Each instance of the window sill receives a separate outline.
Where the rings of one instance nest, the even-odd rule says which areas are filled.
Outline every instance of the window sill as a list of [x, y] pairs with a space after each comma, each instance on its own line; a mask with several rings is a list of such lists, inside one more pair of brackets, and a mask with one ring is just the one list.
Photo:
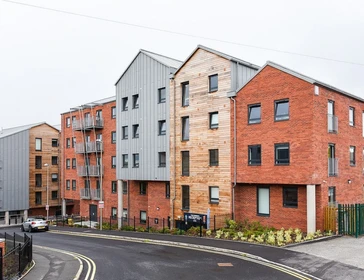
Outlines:
[[261, 122], [262, 121], [257, 122], [259, 121], [255, 122], [248, 122], [248, 125], [260, 124]]
[[218, 205], [220, 203], [218, 202], [211, 201], [208, 203]]
[[218, 91], [218, 88], [214, 89], [210, 89], [209, 92], [209, 93], [213, 93]]
[[283, 205], [284, 208], [293, 208], [297, 209], [298, 207], [298, 205], [296, 206]]
[[[248, 166], [261, 166], [261, 163], [248, 163]], [[276, 163], [276, 165], [277, 165], [277, 164]]]
[[213, 130], [217, 130], [219, 128], [217, 127], [211, 127], [208, 129]]
[[291, 164], [289, 163], [275, 163], [275, 166], [288, 166]]
[[284, 119], [275, 119], [275, 123], [276, 122], [288, 121], [290, 119], [288, 118]]
[[182, 211], [189, 211], [191, 209], [189, 208], [181, 208]]
[[266, 217], [270, 217], [270, 214], [267, 214], [257, 213], [257, 216]]

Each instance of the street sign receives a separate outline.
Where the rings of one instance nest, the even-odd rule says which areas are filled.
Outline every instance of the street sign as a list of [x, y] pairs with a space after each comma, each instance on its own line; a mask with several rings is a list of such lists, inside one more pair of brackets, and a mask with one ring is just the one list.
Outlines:
[[46, 209], [48, 212], [49, 208], [49, 205], [46, 205]]
[[104, 207], [104, 201], [99, 201], [99, 209], [103, 209]]

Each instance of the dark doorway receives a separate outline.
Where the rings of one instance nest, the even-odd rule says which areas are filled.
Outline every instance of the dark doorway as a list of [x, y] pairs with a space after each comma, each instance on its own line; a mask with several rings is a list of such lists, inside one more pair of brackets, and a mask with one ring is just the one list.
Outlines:
[[97, 216], [97, 205], [94, 205], [90, 204], [90, 209], [89, 207], [90, 213], [90, 220], [94, 222], [97, 222], [98, 221]]

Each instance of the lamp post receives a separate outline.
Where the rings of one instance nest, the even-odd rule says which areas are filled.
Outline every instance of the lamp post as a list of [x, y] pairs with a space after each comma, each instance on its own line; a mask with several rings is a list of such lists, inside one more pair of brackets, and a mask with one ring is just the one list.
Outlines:
[[46, 179], [47, 183], [46, 188], [46, 209], [47, 215], [46, 219], [48, 222], [49, 218], [49, 164], [45, 163], [44, 165], [47, 169], [47, 175]]

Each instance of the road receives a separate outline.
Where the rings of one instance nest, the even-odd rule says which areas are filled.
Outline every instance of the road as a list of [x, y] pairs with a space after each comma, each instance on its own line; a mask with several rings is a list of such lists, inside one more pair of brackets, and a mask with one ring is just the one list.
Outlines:
[[[291, 271], [283, 272], [281, 268], [274, 268], [270, 265], [249, 260], [243, 257], [219, 254], [219, 252], [212, 253], [208, 251], [190, 249], [152, 244], [145, 242], [140, 243], [109, 239], [112, 237], [98, 238], [87, 236], [87, 231], [73, 235], [61, 234], [51, 230], [50, 232], [41, 232], [31, 233], [34, 245], [48, 247], [73, 253], [77, 253], [92, 260], [96, 267], [94, 280], [109, 279], [142, 279], [152, 280], [157, 279], [197, 279], [202, 280], [241, 279], [311, 279], [299, 274], [295, 275]], [[64, 272], [69, 260], [56, 257], [56, 265]], [[87, 265], [83, 258], [84, 269], [79, 279], [93, 279], [86, 276], [87, 272]], [[51, 273], [41, 279], [57, 279], [56, 275], [61, 275], [62, 271], [58, 274], [52, 269]], [[35, 247], [35, 251], [47, 258], [46, 250]], [[56, 255], [54, 251], [48, 251], [49, 258], [54, 261]], [[9, 232], [21, 232], [17, 227], [5, 230]], [[79, 267], [78, 263], [74, 261], [74, 273]], [[32, 280], [30, 277], [23, 278]]]

